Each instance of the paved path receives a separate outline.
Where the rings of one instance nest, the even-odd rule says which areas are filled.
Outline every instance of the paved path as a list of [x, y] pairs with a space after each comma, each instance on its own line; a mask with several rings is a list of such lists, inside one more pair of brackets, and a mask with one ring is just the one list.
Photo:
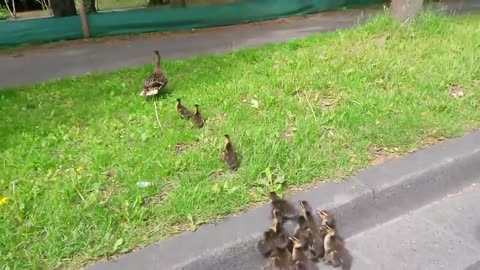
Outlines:
[[179, 59], [202, 54], [216, 54], [240, 48], [257, 46], [268, 43], [280, 42], [308, 35], [313, 33], [329, 31], [339, 28], [354, 26], [358, 20], [378, 11], [378, 8], [374, 10], [350, 10], [346, 12], [330, 12], [322, 13], [302, 19], [293, 20], [289, 19], [276, 23], [256, 24], [251, 24], [240, 26], [224, 27], [214, 31], [204, 30], [189, 34], [174, 34], [156, 38], [124, 40], [113, 43], [91, 44], [47, 50], [40, 53], [26, 54], [21, 57], [0, 57], [0, 87], [44, 81], [48, 79], [78, 75], [94, 71], [109, 71], [124, 67], [139, 65], [151, 62], [153, 58], [151, 52], [156, 49], [160, 50], [163, 58], [172, 59]]
[[424, 207], [357, 235], [348, 240], [348, 246], [351, 251], [353, 258], [352, 270], [437, 270], [443, 269], [450, 270], [480, 270], [480, 184], [468, 187], [455, 194], [449, 195]]
[[[127, 40], [103, 43], [87, 43], [29, 52], [19, 57], [0, 54], [0, 87], [38, 82], [63, 77], [75, 76], [95, 71], [110, 71], [115, 69], [149, 63], [152, 59], [151, 52], [156, 49], [161, 50], [163, 58], [178, 59], [196, 55], [221, 53], [240, 48], [257, 46], [268, 43], [275, 43], [306, 36], [310, 34], [355, 26], [359, 22], [376, 13], [381, 12], [382, 8], [373, 8], [321, 13], [303, 18], [298, 18], [283, 19], [276, 22], [224, 27], [214, 30], [202, 30], [188, 34], [175, 34], [152, 38], [138, 37]], [[480, 0], [447, 0], [449, 7], [459, 11], [474, 10], [480, 10]]]

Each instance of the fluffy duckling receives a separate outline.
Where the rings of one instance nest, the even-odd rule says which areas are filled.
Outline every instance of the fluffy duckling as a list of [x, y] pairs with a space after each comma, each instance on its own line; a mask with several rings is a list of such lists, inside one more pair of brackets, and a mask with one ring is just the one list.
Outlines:
[[307, 248], [305, 239], [301, 238], [297, 238], [295, 236], [288, 238], [293, 242], [292, 259], [293, 263], [300, 262], [305, 264], [307, 263], [309, 258], [308, 251], [308, 246]]
[[275, 270], [294, 270], [292, 267], [292, 256], [289, 250], [285, 248], [277, 248], [272, 254], [269, 258], [269, 265], [270, 269]]
[[304, 216], [300, 216], [297, 221], [297, 225], [294, 231], [293, 237], [294, 236], [299, 239], [302, 238], [307, 238], [310, 236], [311, 232], [309, 228], [308, 222]]
[[224, 149], [221, 155], [221, 159], [226, 163], [229, 169], [234, 170], [238, 169], [238, 164], [237, 155], [235, 151], [231, 142], [230, 136], [226, 134], [225, 136], [224, 134], [225, 140], [225, 144]]
[[335, 220], [333, 216], [329, 214], [326, 210], [323, 210], [315, 212], [320, 216], [320, 217], [322, 221], [321, 225], [324, 226], [328, 226], [334, 229], [335, 229]]
[[336, 241], [336, 234], [335, 230], [327, 225], [326, 227], [327, 233], [324, 240], [324, 246], [325, 254], [324, 259], [326, 263], [332, 265], [333, 267], [337, 267], [342, 265], [338, 248], [338, 245]]
[[[307, 247], [311, 246], [312, 242], [312, 234], [309, 228], [307, 221], [304, 216], [299, 216], [297, 220], [297, 224], [292, 235], [298, 239], [305, 239]], [[289, 240], [288, 246], [289, 250], [292, 250], [294, 245], [293, 241]]]
[[295, 208], [293, 204], [277, 195], [276, 192], [271, 192], [269, 193], [269, 197], [271, 201], [272, 207], [272, 215], [275, 210], [278, 210], [285, 219], [294, 219], [298, 216], [298, 212], [296, 208]]
[[257, 248], [260, 253], [265, 257], [268, 257], [275, 248], [276, 246], [276, 237], [277, 239], [276, 233], [274, 228], [269, 229], [263, 233], [263, 237], [262, 238], [257, 244]]
[[195, 104], [195, 111], [192, 119], [192, 123], [193, 123], [195, 127], [200, 128], [202, 128], [204, 125], [204, 120], [201, 115], [199, 109], [199, 105], [197, 104]]
[[322, 221], [320, 227], [320, 235], [322, 239], [324, 239], [327, 233], [327, 228], [325, 227], [329, 226], [331, 228], [335, 229], [335, 221], [333, 217], [325, 210], [321, 210], [323, 211], [316, 211]]
[[267, 257], [277, 248], [286, 248], [288, 242], [288, 238], [286, 233], [283, 228], [283, 220], [281, 216], [277, 210], [272, 219], [272, 227], [268, 229], [268, 230], [264, 232], [263, 237], [257, 244], [257, 248], [263, 256]]
[[312, 208], [308, 202], [304, 200], [298, 202], [301, 207], [303, 215], [307, 222], [309, 229], [311, 233], [311, 238], [312, 240], [310, 246], [310, 250], [314, 258], [324, 257], [324, 236], [321, 232], [320, 227], [315, 218], [312, 212]]
[[160, 64], [160, 60], [161, 58], [159, 53], [156, 49], [154, 52], [155, 58], [155, 67], [153, 72], [145, 79], [142, 92], [139, 94], [142, 96], [148, 97], [157, 95], [161, 89], [166, 87], [168, 83], [168, 80], [163, 70], [161, 69]]
[[296, 270], [307, 270], [307, 264], [306, 262], [296, 261], [293, 266], [293, 269]]
[[[278, 256], [270, 256], [269, 259], [268, 264], [268, 268], [266, 269], [275, 270], [280, 270], [287, 269], [285, 268], [290, 266], [288, 265], [283, 265], [282, 263], [282, 259]], [[263, 269], [265, 269], [264, 267]]]
[[176, 109], [181, 118], [187, 119], [191, 119], [193, 117], [193, 113], [184, 106], [182, 105], [181, 100], [180, 98], [177, 98]]

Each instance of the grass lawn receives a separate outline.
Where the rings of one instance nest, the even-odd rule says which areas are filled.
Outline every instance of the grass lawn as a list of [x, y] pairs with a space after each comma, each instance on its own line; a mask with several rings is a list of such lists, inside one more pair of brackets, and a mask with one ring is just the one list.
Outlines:
[[[110, 73], [94, 74], [0, 91], [0, 196], [9, 200], [0, 206], [0, 264], [9, 269], [77, 269], [86, 263], [121, 253], [246, 208], [266, 199], [265, 192], [270, 189], [283, 192], [323, 181], [337, 180], [374, 162], [373, 158], [386, 158], [417, 149], [440, 138], [457, 136], [480, 126], [480, 16], [448, 18], [426, 13], [411, 26], [399, 26], [383, 15], [356, 29], [312, 36], [304, 39], [216, 56], [203, 56], [180, 61], [165, 61], [163, 65], [170, 79], [170, 93], [156, 102], [162, 130], [157, 123], [153, 103], [144, 101], [138, 94], [143, 80], [152, 69], [151, 65], [126, 69]], [[191, 109], [196, 102], [207, 119], [207, 126], [199, 131], [179, 118], [174, 108], [177, 96]], [[243, 158], [238, 172], [226, 172], [218, 158], [227, 132]], [[138, 187], [140, 181], [151, 182], [149, 187]], [[270, 171], [273, 177], [266, 177], [265, 171]], [[282, 187], [283, 177], [288, 184]]]

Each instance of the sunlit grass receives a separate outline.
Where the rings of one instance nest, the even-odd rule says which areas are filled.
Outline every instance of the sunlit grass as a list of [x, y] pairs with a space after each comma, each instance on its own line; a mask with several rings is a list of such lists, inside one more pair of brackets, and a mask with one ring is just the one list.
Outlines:
[[[0, 198], [9, 198], [0, 208], [0, 264], [10, 269], [36, 269], [77, 268], [84, 263], [130, 250], [174, 233], [246, 208], [251, 204], [265, 199], [264, 192], [270, 188], [279, 189], [277, 180], [284, 176], [289, 187], [308, 185], [316, 181], [338, 180], [355, 170], [369, 165], [374, 149], [392, 149], [398, 154], [417, 149], [430, 139], [457, 136], [480, 125], [480, 72], [480, 16], [448, 18], [427, 13], [411, 26], [400, 27], [383, 15], [356, 29], [312, 36], [304, 39], [216, 56], [205, 56], [179, 61], [165, 61], [163, 65], [170, 79], [170, 93], [156, 102], [163, 131], [156, 121], [153, 102], [145, 102], [139, 95], [141, 82], [153, 67], [147, 66], [126, 69], [111, 73], [95, 74], [0, 91]], [[226, 132], [230, 135], [242, 158], [240, 169], [236, 173], [220, 172], [226, 167], [218, 160]], [[197, 102], [207, 120], [205, 128], [198, 130], [179, 118], [174, 109], [177, 96], [190, 108]], [[465, 95], [451, 99], [449, 83]], [[263, 181], [263, 172], [268, 167], [274, 174], [272, 181]], [[141, 188], [136, 185], [141, 181], [151, 182], [151, 186]], [[176, 144], [185, 144], [183, 152], [176, 151]]]

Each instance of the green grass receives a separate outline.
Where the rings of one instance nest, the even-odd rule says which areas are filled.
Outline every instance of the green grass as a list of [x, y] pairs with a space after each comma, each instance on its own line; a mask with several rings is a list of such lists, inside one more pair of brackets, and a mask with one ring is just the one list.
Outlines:
[[105, 10], [120, 9], [127, 8], [144, 7], [147, 5], [147, 1], [143, 0], [98, 0], [98, 6], [99, 10]]
[[6, 19], [10, 17], [10, 13], [8, 11], [5, 7], [0, 6], [0, 20], [2, 20]]
[[[163, 131], [157, 124], [153, 102], [146, 102], [138, 96], [143, 79], [152, 70], [150, 65], [122, 70], [106, 74], [94, 74], [0, 91], [0, 197], [8, 196], [8, 203], [0, 206], [0, 264], [7, 269], [75, 269], [88, 262], [121, 253], [248, 207], [253, 203], [265, 200], [265, 193], [269, 188], [279, 190], [284, 176], [289, 188], [305, 186], [321, 181], [337, 180], [370, 163], [373, 149], [394, 149], [397, 154], [415, 150], [431, 139], [457, 136], [480, 126], [480, 16], [448, 18], [427, 13], [410, 26], [400, 27], [383, 15], [356, 29], [312, 36], [304, 39], [216, 56], [203, 56], [180, 61], [164, 61], [164, 67], [170, 78], [170, 94], [156, 102]], [[218, 161], [225, 133], [229, 134], [242, 156], [241, 167], [237, 173], [217, 172], [225, 166]], [[173, 109], [176, 97], [181, 97], [188, 108], [198, 103], [208, 123], [204, 129], [196, 130], [180, 119]], [[449, 84], [457, 84], [465, 94], [462, 98], [449, 98]], [[274, 174], [271, 181], [262, 180], [267, 167]], [[181, 143], [188, 145], [186, 150], [177, 155], [174, 148]], [[150, 181], [152, 186], [137, 188], [137, 181]], [[257, 109], [250, 104], [253, 98], [260, 103]]]

